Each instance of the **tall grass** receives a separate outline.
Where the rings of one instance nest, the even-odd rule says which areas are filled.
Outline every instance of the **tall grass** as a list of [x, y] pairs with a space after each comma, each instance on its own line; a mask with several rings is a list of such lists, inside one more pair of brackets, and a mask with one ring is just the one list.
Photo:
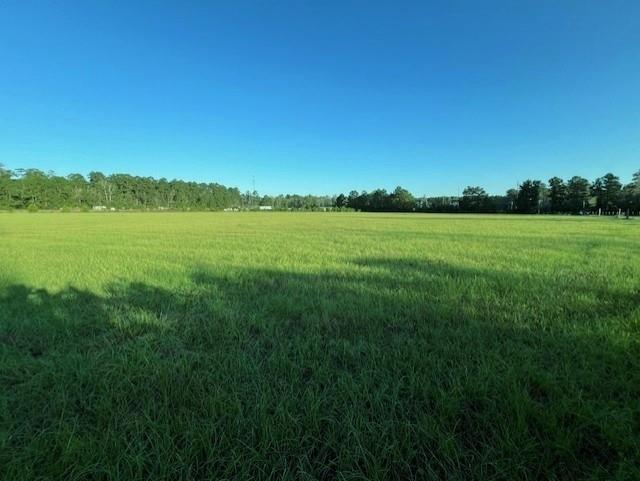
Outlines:
[[611, 219], [556, 217], [255, 213], [201, 214], [13, 214], [0, 215], [0, 479], [172, 480], [239, 479], [640, 479], [640, 222]]

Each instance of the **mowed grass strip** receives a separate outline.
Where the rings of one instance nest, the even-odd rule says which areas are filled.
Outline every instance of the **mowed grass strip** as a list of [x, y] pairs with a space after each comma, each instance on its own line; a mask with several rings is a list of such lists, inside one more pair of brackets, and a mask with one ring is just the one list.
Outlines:
[[394, 479], [640, 479], [640, 222], [605, 218], [372, 214], [204, 213], [26, 214], [0, 214], [0, 478], [9, 480]]

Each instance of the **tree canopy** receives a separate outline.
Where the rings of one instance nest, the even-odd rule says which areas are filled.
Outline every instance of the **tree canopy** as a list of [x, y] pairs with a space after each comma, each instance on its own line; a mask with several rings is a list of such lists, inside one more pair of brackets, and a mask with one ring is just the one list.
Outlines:
[[229, 187], [213, 182], [209, 183], [136, 176], [119, 173], [108, 175], [93, 170], [87, 177], [77, 173], [62, 176], [32, 168], [11, 170], [0, 164], [0, 209], [90, 209], [98, 206], [110, 209], [134, 209], [221, 210], [227, 208], [257, 209], [261, 206], [269, 206], [276, 210], [323, 210], [330, 209], [381, 212], [446, 212], [479, 213], [595, 213], [640, 212], [640, 170], [634, 173], [629, 184], [623, 185], [618, 176], [609, 172], [591, 182], [577, 175], [567, 181], [555, 176], [549, 179], [547, 184], [539, 180], [528, 179], [515, 188], [510, 189], [503, 195], [489, 195], [483, 187], [470, 185], [464, 189], [461, 196], [417, 197], [399, 185], [391, 193], [381, 188], [370, 192], [353, 190], [347, 194], [331, 195], [312, 195], [284, 194], [273, 196], [248, 191], [242, 194], [238, 188]]

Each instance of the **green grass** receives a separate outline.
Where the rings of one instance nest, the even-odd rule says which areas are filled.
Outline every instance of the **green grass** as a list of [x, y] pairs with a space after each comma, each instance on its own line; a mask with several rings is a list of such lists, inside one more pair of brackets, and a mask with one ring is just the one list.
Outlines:
[[392, 479], [510, 480], [583, 479], [640, 479], [640, 222], [607, 218], [277, 213], [47, 214], [0, 214], [0, 480], [19, 480]]

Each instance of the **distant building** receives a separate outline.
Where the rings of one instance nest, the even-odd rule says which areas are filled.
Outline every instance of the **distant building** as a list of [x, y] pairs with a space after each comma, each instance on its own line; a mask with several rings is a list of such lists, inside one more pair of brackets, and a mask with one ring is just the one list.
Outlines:
[[259, 206], [259, 210], [262, 211], [268, 211], [273, 210], [273, 206], [269, 206], [271, 205], [267, 206]]

